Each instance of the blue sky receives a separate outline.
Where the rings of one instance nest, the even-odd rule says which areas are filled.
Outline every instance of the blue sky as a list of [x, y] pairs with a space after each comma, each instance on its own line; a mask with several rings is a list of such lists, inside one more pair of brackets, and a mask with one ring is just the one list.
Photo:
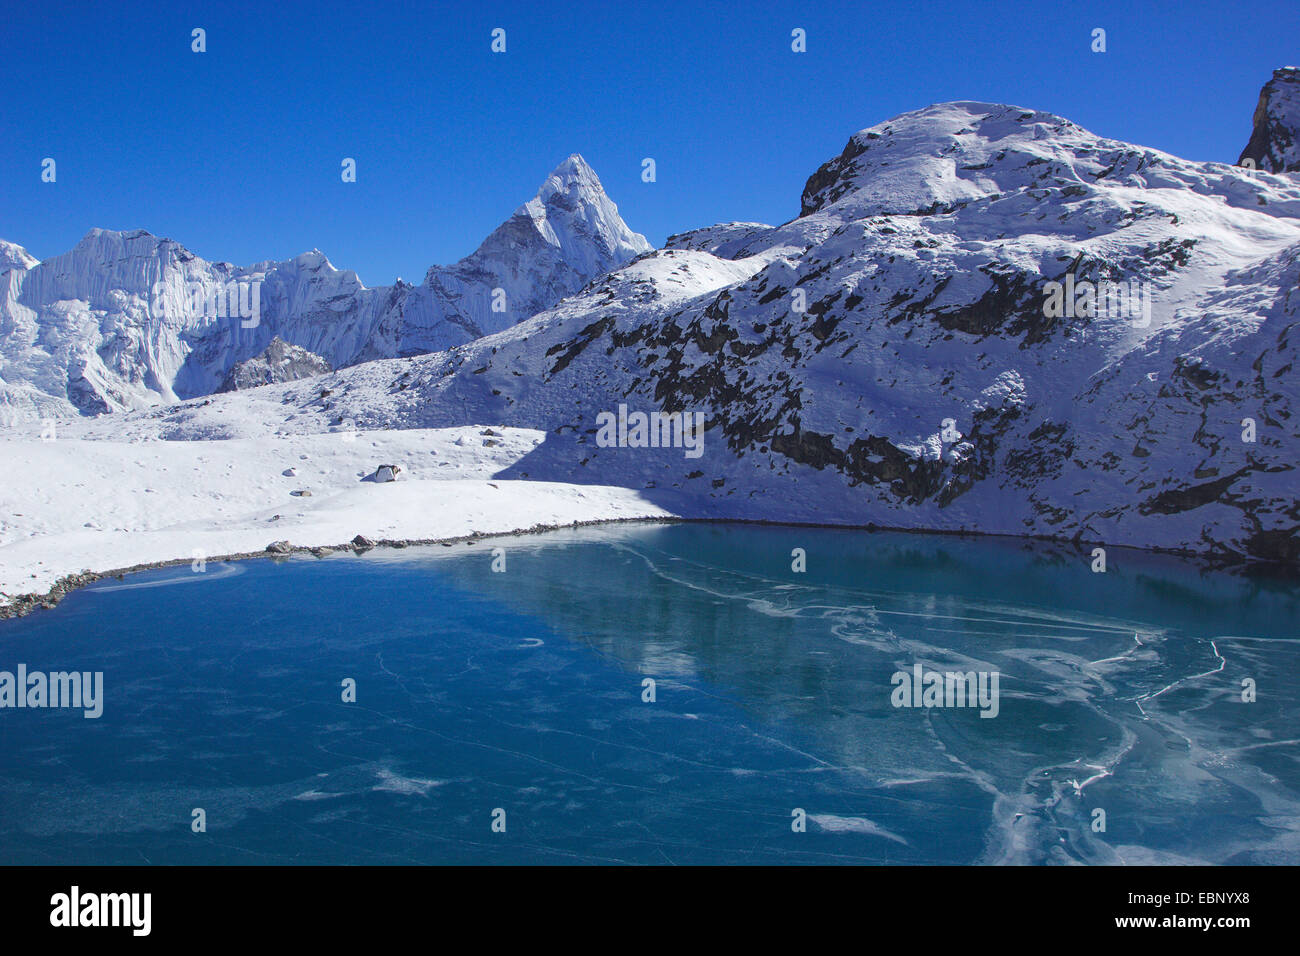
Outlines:
[[[538, 187], [549, 171], [572, 151], [586, 156], [631, 227], [658, 245], [671, 233], [730, 219], [782, 222], [797, 215], [803, 182], [857, 130], [933, 102], [961, 99], [1007, 102], [1057, 112], [1097, 132], [1201, 160], [1234, 161], [1247, 139], [1259, 89], [1277, 66], [1300, 63], [1300, 2], [1147, 2], [719, 3], [658, 3], [60, 4], [6, 4], [0, 34], [7, 89], [0, 115], [0, 234], [42, 258], [65, 252], [91, 227], [141, 228], [177, 239], [203, 258], [241, 263], [288, 258], [314, 246], [371, 285], [422, 278], [427, 266], [465, 256]], [[57, 159], [57, 183], [40, 182], [42, 158]], [[341, 182], [342, 157], [357, 159], [358, 182]], [[1107, 30], [1107, 53], [1090, 52], [1092, 28]], [[189, 49], [193, 27], [207, 29], [207, 53]], [[658, 182], [641, 182], [642, 158], [656, 159]], [[494, 27], [506, 29], [506, 54], [489, 51]], [[807, 53], [790, 51], [795, 26], [807, 30]]]

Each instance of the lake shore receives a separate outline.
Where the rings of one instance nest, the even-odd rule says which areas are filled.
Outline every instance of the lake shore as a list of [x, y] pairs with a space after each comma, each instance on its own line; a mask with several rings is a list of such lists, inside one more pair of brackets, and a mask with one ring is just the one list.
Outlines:
[[[726, 517], [653, 502], [645, 492], [625, 487], [495, 478], [546, 439], [535, 429], [465, 427], [370, 433], [351, 441], [327, 434], [212, 441], [5, 440], [0, 463], [0, 487], [5, 488], [0, 518], [0, 621], [55, 606], [65, 594], [95, 581], [132, 572], [198, 562], [243, 560], [291, 553], [318, 553], [444, 544], [590, 525], [636, 521], [707, 521], [1003, 538], [1051, 543], [1085, 563], [1096, 541], [898, 526], [847, 520], [819, 522]], [[1209, 568], [1266, 568], [1270, 566], [1171, 548], [1134, 549], [1193, 558]], [[400, 467], [399, 479], [385, 484], [366, 479], [375, 467], [390, 463]], [[372, 543], [359, 549], [354, 543], [359, 536]]]

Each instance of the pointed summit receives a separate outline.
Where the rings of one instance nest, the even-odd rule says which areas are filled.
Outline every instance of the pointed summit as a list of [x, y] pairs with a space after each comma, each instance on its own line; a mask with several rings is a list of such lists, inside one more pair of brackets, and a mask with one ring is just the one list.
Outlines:
[[[433, 266], [425, 276], [425, 287], [432, 300], [428, 311], [437, 321], [445, 317], [473, 337], [499, 331], [555, 305], [559, 300], [580, 290], [587, 282], [654, 248], [643, 235], [633, 232], [620, 217], [616, 204], [606, 194], [596, 174], [580, 154], [571, 154], [553, 170], [532, 198], [517, 208], [513, 215], [494, 230], [472, 254], [450, 266]], [[407, 352], [433, 350], [409, 320], [397, 334]]]
[[1275, 70], [1272, 79], [1264, 85], [1254, 114], [1252, 136], [1237, 162], [1239, 166], [1246, 160], [1253, 160], [1257, 168], [1276, 173], [1300, 172], [1300, 68], [1289, 66]]
[[[595, 172], [578, 153], [573, 153], [557, 166], [543, 183], [534, 198], [520, 207], [515, 213], [515, 217], [527, 217], [548, 244], [558, 247], [566, 259], [588, 263], [587, 271], [592, 277], [653, 248], [643, 235], [632, 232], [619, 215], [617, 206], [608, 196]], [[586, 253], [599, 252], [594, 260]]]
[[574, 292], [592, 278], [654, 248], [643, 235], [633, 232], [620, 217], [617, 206], [604, 191], [598, 176], [581, 155], [574, 153], [554, 168], [532, 199], [517, 208], [513, 215], [489, 235], [474, 253], [450, 267], [431, 267], [425, 281], [430, 282], [452, 270], [463, 272], [506, 265], [512, 273], [531, 272], [535, 280], [539, 272], [550, 273], [543, 284], [564, 289], [563, 295]]
[[603, 187], [595, 172], [579, 153], [573, 153], [557, 166], [539, 189], [536, 198], [543, 200], [554, 194], [579, 192], [604, 194]]

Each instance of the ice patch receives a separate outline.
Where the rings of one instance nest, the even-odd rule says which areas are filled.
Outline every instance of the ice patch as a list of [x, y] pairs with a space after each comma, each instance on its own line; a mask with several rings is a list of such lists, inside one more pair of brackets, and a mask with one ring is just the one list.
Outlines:
[[371, 789], [376, 792], [386, 791], [396, 793], [426, 796], [432, 788], [443, 786], [448, 781], [405, 777], [384, 768], [376, 772], [381, 781]]
[[818, 814], [807, 817], [823, 831], [834, 833], [850, 833], [881, 837], [905, 845], [910, 845], [906, 839], [882, 827], [870, 820], [862, 817], [850, 817], [825, 814]]

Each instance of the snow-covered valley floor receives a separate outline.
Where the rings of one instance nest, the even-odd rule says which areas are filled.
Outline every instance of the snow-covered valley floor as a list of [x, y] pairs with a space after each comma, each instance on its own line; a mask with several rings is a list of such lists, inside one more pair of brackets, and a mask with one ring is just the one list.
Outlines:
[[[97, 574], [176, 560], [207, 559], [264, 552], [273, 541], [309, 548], [345, 545], [358, 535], [377, 541], [429, 541], [597, 521], [673, 517], [670, 513], [625, 488], [532, 481], [495, 480], [493, 476], [537, 447], [546, 435], [533, 429], [469, 426], [453, 428], [282, 436], [230, 440], [120, 442], [60, 437], [50, 442], [32, 436], [0, 439], [0, 617], [32, 605], [18, 600], [22, 595], [46, 594], [64, 577], [89, 571]], [[382, 484], [364, 479], [382, 463], [400, 466], [399, 480]]]

